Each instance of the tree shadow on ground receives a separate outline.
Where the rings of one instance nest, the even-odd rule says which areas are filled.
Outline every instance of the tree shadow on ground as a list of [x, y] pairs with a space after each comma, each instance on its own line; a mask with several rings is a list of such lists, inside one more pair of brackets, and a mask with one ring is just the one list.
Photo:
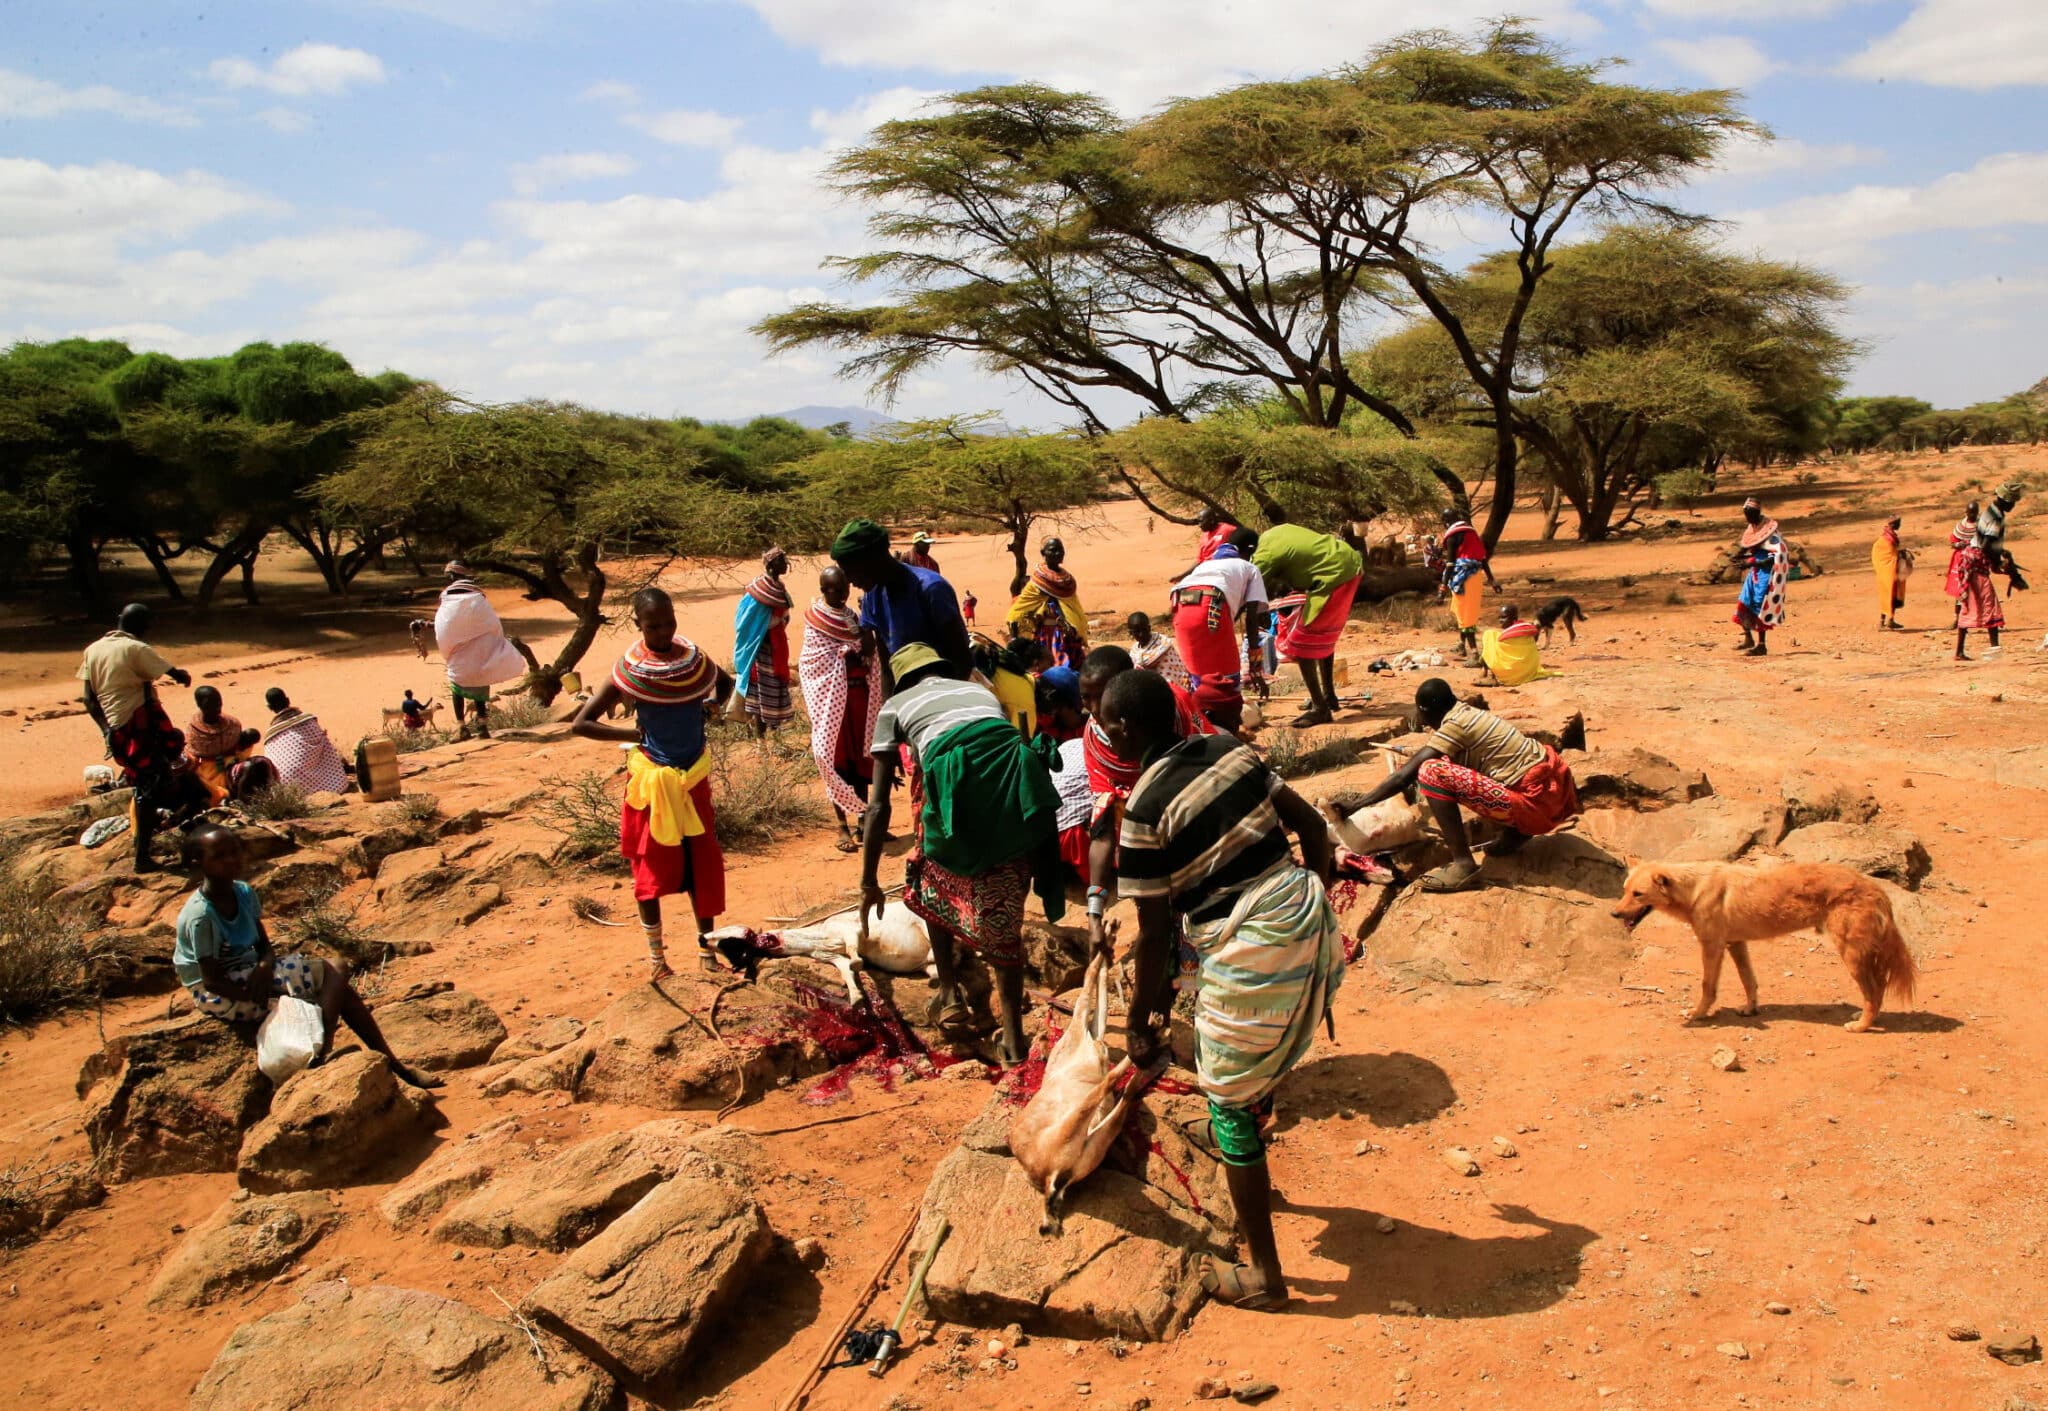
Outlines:
[[1542, 1310], [1563, 1300], [1580, 1279], [1582, 1251], [1601, 1236], [1588, 1227], [1544, 1218], [1519, 1205], [1494, 1205], [1497, 1218], [1540, 1233], [1477, 1238], [1400, 1222], [1391, 1235], [1377, 1231], [1378, 1214], [1368, 1209], [1282, 1204], [1287, 1212], [1323, 1219], [1326, 1229], [1310, 1243], [1316, 1256], [1345, 1266], [1351, 1274], [1336, 1280], [1289, 1276], [1294, 1311], [1334, 1319], [1391, 1313], [1396, 1300], [1440, 1318], [1489, 1318]]
[[[1743, 1015], [1738, 1009], [1725, 1007], [1692, 1025], [1698, 1028], [1732, 1027], [1759, 1030], [1766, 1030], [1775, 1022], [1797, 1022], [1839, 1028], [1860, 1013], [1860, 1005], [1847, 1001], [1837, 1003], [1761, 1004], [1757, 1015]], [[1953, 1033], [1963, 1028], [1963, 1020], [1922, 1010], [1879, 1013], [1875, 1033]]]
[[[817, 1323], [822, 1305], [822, 1285], [817, 1276], [800, 1262], [789, 1242], [778, 1240], [765, 1261], [746, 1284], [746, 1297], [698, 1338], [695, 1357], [684, 1371], [664, 1382], [637, 1385], [622, 1377], [635, 1397], [660, 1411], [677, 1411], [716, 1396], [780, 1356], [785, 1358], [800, 1336]], [[794, 1381], [800, 1369], [789, 1363], [789, 1380]]]
[[1348, 1111], [1366, 1118], [1377, 1128], [1409, 1127], [1435, 1119], [1457, 1101], [1457, 1093], [1443, 1069], [1430, 1060], [1407, 1052], [1370, 1054], [1343, 1054], [1321, 1058], [1296, 1068], [1281, 1091], [1277, 1107], [1276, 1130], [1283, 1132], [1302, 1122], [1328, 1120]]

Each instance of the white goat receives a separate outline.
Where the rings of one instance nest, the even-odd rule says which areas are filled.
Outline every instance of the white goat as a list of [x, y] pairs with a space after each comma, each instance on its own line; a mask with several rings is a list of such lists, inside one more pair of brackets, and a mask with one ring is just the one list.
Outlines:
[[715, 929], [706, 935], [734, 969], [751, 977], [761, 959], [789, 956], [807, 956], [826, 961], [841, 971], [851, 1003], [861, 1004], [863, 996], [853, 971], [856, 966], [869, 966], [893, 975], [937, 974], [925, 923], [899, 902], [891, 900], [862, 936], [857, 909], [844, 910], [810, 925], [760, 933], [741, 925]]

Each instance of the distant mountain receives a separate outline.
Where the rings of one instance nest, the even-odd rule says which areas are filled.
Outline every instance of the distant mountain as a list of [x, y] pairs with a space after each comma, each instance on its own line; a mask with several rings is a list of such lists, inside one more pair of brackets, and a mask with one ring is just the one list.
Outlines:
[[807, 405], [802, 407], [765, 414], [787, 419], [807, 428], [820, 429], [845, 421], [856, 436], [893, 424], [894, 418], [860, 407], [844, 406]]

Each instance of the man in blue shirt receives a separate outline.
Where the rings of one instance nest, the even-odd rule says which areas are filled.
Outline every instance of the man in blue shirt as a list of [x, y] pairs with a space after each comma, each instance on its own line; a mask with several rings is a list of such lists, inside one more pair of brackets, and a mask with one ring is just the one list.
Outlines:
[[848, 523], [832, 546], [831, 555], [853, 585], [863, 591], [860, 625], [879, 642], [885, 694], [895, 690], [887, 662], [894, 653], [912, 642], [923, 642], [934, 648], [946, 662], [958, 668], [963, 676], [971, 669], [968, 634], [954, 589], [939, 573], [898, 562], [891, 554], [888, 530], [872, 521], [861, 518]]

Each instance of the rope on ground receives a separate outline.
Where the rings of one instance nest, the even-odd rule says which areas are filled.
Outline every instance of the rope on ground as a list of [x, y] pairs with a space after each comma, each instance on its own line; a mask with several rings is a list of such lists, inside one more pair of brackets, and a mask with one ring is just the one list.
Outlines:
[[786, 1134], [822, 1126], [853, 1121], [917, 1105], [915, 1100], [907, 1100], [887, 1106], [860, 1112], [838, 1114], [787, 1126], [759, 1129], [735, 1126], [731, 1129], [753, 1136], [769, 1136]]

